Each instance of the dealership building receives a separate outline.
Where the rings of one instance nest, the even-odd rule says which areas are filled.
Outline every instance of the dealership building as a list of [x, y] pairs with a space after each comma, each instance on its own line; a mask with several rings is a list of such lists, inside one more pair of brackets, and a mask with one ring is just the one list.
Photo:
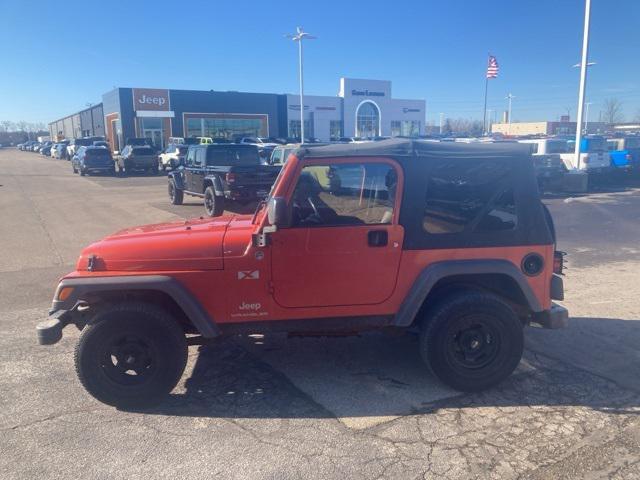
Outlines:
[[[115, 151], [119, 150], [128, 137], [149, 137], [159, 149], [167, 145], [169, 137], [183, 137], [202, 136], [232, 138], [236, 136], [283, 137], [300, 137], [300, 100], [299, 95], [226, 91], [204, 91], [134, 88], [116, 88], [103, 95], [100, 107], [102, 114], [98, 128], [89, 129], [82, 126], [81, 112], [50, 123], [50, 131], [53, 137], [76, 138], [83, 136], [105, 135]], [[337, 97], [305, 95], [303, 107], [306, 137], [315, 137], [323, 142], [342, 137], [413, 136], [424, 133], [426, 101], [392, 98], [391, 81], [341, 78]], [[81, 128], [64, 128], [69, 118], [77, 118]]]

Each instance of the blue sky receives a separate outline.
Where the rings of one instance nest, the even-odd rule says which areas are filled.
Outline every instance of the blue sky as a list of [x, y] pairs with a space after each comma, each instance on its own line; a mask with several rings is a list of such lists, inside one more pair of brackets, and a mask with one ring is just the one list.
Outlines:
[[[69, 0], [48, 1], [0, 0], [0, 37], [2, 68], [0, 79], [0, 120], [50, 121], [101, 100], [101, 94], [116, 86], [229, 90], [282, 93], [297, 93], [297, 52], [294, 45], [282, 36], [300, 25], [320, 38], [305, 44], [305, 89], [308, 94], [336, 95], [340, 76], [392, 80], [395, 98], [422, 98], [427, 100], [427, 121], [436, 122], [440, 111], [449, 117], [481, 118], [487, 51], [499, 58], [500, 76], [489, 84], [489, 108], [498, 111], [506, 109], [505, 94], [514, 93], [513, 120], [552, 120], [569, 110], [573, 119], [576, 113], [578, 70], [570, 67], [580, 60], [584, 0], [477, 0], [333, 1], [170, 1], [114, 0], [97, 2]], [[640, 35], [640, 0], [592, 0], [591, 48], [590, 59], [598, 64], [589, 70], [587, 100], [592, 102], [590, 118], [596, 120], [604, 99], [614, 97], [622, 101], [627, 121], [640, 114]]]

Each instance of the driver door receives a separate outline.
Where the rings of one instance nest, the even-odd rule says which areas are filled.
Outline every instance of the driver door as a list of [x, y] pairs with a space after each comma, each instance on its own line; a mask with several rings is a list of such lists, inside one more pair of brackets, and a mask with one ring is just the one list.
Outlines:
[[389, 298], [395, 289], [402, 249], [403, 229], [398, 225], [399, 185], [402, 179], [398, 165], [389, 161], [371, 161], [366, 162], [338, 163], [305, 166], [301, 171], [292, 199], [292, 226], [272, 233], [272, 275], [274, 300], [281, 306], [292, 308], [379, 304]]

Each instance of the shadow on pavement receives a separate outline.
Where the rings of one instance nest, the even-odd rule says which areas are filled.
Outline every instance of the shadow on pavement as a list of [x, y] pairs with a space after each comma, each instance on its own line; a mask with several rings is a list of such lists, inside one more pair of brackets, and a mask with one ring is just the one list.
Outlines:
[[[201, 348], [184, 393], [174, 394], [160, 406], [144, 413], [168, 415], [234, 418], [330, 418], [349, 419], [346, 426], [365, 427], [404, 415], [433, 412], [444, 408], [516, 407], [553, 407], [576, 406], [612, 413], [640, 413], [640, 389], [622, 388], [617, 378], [615, 384], [603, 368], [593, 370], [600, 364], [622, 372], [629, 378], [636, 377], [640, 366], [636, 348], [632, 359], [626, 346], [637, 345], [640, 338], [640, 321], [599, 318], [575, 318], [568, 329], [561, 332], [526, 328], [527, 343], [534, 346], [527, 350], [520, 366], [512, 376], [497, 388], [477, 394], [464, 394], [448, 389], [430, 375], [418, 356], [416, 335], [393, 336], [374, 334], [343, 338], [287, 338], [283, 336], [232, 337]], [[605, 344], [595, 348], [594, 344], [605, 333], [609, 335]], [[619, 350], [613, 347], [619, 341], [624, 344]]]

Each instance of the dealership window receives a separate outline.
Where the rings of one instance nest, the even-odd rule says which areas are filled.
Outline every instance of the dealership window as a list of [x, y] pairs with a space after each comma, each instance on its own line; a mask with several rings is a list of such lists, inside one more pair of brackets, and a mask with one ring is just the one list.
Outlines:
[[375, 137], [380, 135], [379, 127], [380, 117], [380, 113], [377, 106], [372, 101], [366, 101], [359, 106], [356, 115], [356, 136], [367, 138]]
[[402, 136], [410, 137], [414, 137], [420, 135], [420, 128], [421, 122], [414, 120], [410, 120], [406, 121], [402, 121], [401, 132]]
[[343, 125], [341, 120], [330, 120], [330, 139], [333, 140], [337, 140], [342, 137], [343, 137]]
[[[288, 136], [295, 138], [300, 138], [301, 134], [300, 129], [300, 120], [290, 120], [289, 123]], [[305, 138], [310, 138], [314, 136], [313, 129], [313, 122], [310, 120], [305, 120], [304, 126], [305, 130]]]
[[393, 137], [400, 136], [401, 134], [401, 121], [391, 121], [391, 136]]
[[493, 160], [480, 161], [473, 159], [468, 161], [455, 160], [442, 162], [434, 166], [427, 181], [426, 203], [423, 219], [423, 227], [429, 234], [446, 234], [468, 232], [494, 232], [514, 229], [517, 224], [517, 214], [513, 191], [510, 187], [511, 167], [508, 162]]
[[185, 124], [186, 137], [193, 137], [200, 136], [233, 139], [239, 136], [249, 136], [256, 137], [267, 136], [268, 130], [267, 119], [266, 115], [232, 115], [227, 116], [219, 114], [214, 114], [207, 116], [187, 116]]
[[293, 195], [293, 226], [331, 226], [377, 224], [390, 224], [393, 218], [397, 181], [397, 173], [391, 165], [382, 163], [356, 163], [352, 164], [343, 164], [308, 166], [303, 168]]

